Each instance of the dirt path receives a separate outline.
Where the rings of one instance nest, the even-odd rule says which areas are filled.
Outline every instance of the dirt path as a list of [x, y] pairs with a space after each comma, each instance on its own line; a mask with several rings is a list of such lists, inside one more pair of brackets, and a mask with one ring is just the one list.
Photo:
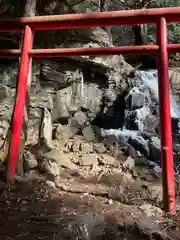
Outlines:
[[180, 239], [176, 233], [178, 232], [176, 220], [170, 220], [163, 216], [147, 217], [144, 211], [137, 206], [133, 205], [128, 205], [115, 201], [111, 201], [107, 198], [94, 196], [86, 193], [84, 194], [70, 193], [57, 189], [50, 188], [43, 182], [32, 181], [28, 184], [22, 183], [21, 184], [9, 185], [1, 181], [0, 184], [0, 239], [5, 240], [41, 240], [49, 239], [53, 240], [66, 239], [70, 239], [74, 240], [79, 239], [86, 240], [107, 239], [130, 240], [163, 239]]

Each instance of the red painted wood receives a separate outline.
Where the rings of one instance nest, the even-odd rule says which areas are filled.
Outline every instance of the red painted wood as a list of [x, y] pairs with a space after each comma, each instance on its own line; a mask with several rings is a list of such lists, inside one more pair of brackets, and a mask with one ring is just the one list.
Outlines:
[[28, 26], [25, 27], [23, 46], [22, 47], [22, 55], [21, 59], [19, 75], [17, 92], [16, 99], [13, 116], [12, 125], [12, 129], [10, 145], [8, 159], [8, 165], [7, 176], [8, 180], [13, 181], [14, 179], [16, 169], [16, 165], [18, 158], [19, 147], [21, 134], [22, 126], [24, 115], [24, 108], [26, 100], [27, 81], [28, 77], [30, 59], [28, 53], [31, 50], [32, 46], [33, 38], [33, 34], [31, 28]]
[[[140, 46], [122, 46], [118, 47], [102, 48], [73, 48], [41, 49], [33, 49], [28, 52], [31, 58], [51, 58], [56, 57], [75, 56], [100, 56], [117, 55], [121, 54], [126, 55], [131, 55], [138, 54], [140, 55], [157, 54], [159, 50], [159, 46], [157, 45], [144, 45]], [[17, 49], [0, 49], [0, 57], [1, 59], [6, 58], [17, 58], [21, 55], [21, 51]], [[174, 53], [176, 52], [180, 52], [180, 44], [167, 44], [167, 48], [168, 52]]]
[[137, 24], [156, 23], [160, 17], [165, 17], [168, 22], [180, 22], [180, 7], [176, 7], [172, 8], [165, 8], [143, 9], [122, 11], [100, 12], [95, 12], [76, 14], [70, 14], [47, 16], [25, 17], [6, 20], [0, 20], [0, 31], [21, 30], [28, 24], [32, 29], [37, 30], [63, 29], [72, 28], [84, 28], [102, 26], [115, 26], [131, 24]]
[[162, 169], [163, 191], [164, 207], [165, 211], [169, 212], [174, 215], [176, 214], [175, 192], [174, 175], [173, 155], [172, 146], [172, 130], [171, 126], [170, 103], [170, 94], [169, 83], [168, 62], [167, 39], [167, 24], [166, 19], [162, 17], [159, 22], [157, 30], [157, 39], [160, 49], [157, 59], [158, 63], [158, 78], [159, 98], [160, 118], [161, 140], [161, 159]]

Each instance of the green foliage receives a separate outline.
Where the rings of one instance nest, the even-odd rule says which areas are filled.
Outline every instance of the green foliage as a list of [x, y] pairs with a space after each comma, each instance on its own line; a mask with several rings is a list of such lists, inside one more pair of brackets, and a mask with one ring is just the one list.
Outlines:
[[[168, 37], [169, 43], [180, 43], [180, 23], [172, 23], [168, 24]], [[151, 2], [153, 3], [148, 7], [153, 8], [158, 8], [171, 7], [175, 7], [180, 6], [180, 0], [158, 0], [158, 1]], [[150, 35], [155, 41], [155, 31], [156, 33], [155, 25], [149, 25], [148, 28], [148, 35]]]
[[170, 7], [175, 7], [180, 6], [180, 0], [160, 0], [152, 2], [151, 7], [157, 8]]

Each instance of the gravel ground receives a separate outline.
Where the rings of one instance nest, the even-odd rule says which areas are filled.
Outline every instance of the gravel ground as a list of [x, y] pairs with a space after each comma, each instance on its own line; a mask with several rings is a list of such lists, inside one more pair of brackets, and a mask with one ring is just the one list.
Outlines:
[[139, 206], [122, 204], [122, 202], [111, 200], [105, 197], [94, 196], [86, 193], [72, 193], [51, 187], [41, 180], [33, 180], [26, 183], [17, 183], [13, 185], [0, 181], [0, 191], [1, 196], [0, 201], [0, 239], [5, 240], [40, 240], [44, 239], [58, 240], [62, 239], [83, 240], [109, 239], [128, 240], [165, 239], [172, 240], [179, 239], [178, 219], [170, 219], [165, 216], [160, 216], [148, 217], [144, 212], [140, 210]]

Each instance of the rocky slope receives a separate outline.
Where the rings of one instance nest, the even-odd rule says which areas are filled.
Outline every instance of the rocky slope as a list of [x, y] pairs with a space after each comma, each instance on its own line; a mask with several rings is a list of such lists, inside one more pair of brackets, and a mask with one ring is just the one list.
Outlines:
[[[82, 116], [85, 118], [81, 112], [73, 118], [80, 135], [74, 135], [69, 126], [57, 125], [55, 131], [55, 135], [56, 141], [50, 141], [54, 148], [52, 150], [43, 147], [36, 149], [34, 148], [26, 150], [24, 157], [24, 169], [26, 173], [23, 178], [16, 175], [17, 185], [13, 186], [5, 186], [0, 182], [2, 191], [1, 206], [8, 204], [8, 212], [3, 210], [3, 219], [7, 219], [7, 214], [13, 230], [6, 232], [6, 228], [0, 228], [1, 236], [12, 237], [21, 236], [21, 239], [36, 239], [41, 238], [45, 239], [58, 238], [66, 239], [67, 235], [70, 239], [75, 239], [79, 238], [83, 240], [106, 239], [158, 239], [169, 239], [178, 240], [178, 230], [179, 232], [178, 219], [169, 218], [163, 211], [162, 190], [160, 178], [161, 175], [158, 166], [136, 151], [129, 145], [125, 145], [121, 144], [116, 141], [111, 142], [107, 139], [101, 140], [98, 137], [98, 129], [91, 126], [82, 126]], [[177, 200], [177, 209], [179, 215], [179, 205]], [[39, 224], [41, 224], [41, 232], [39, 229]], [[78, 125], [76, 120], [81, 120]], [[16, 208], [18, 211], [16, 215]]]
[[[39, 143], [41, 137], [40, 131], [44, 115], [52, 115], [52, 124], [61, 123], [67, 123], [68, 121], [75, 112], [81, 110], [87, 114], [88, 119], [90, 122], [95, 121], [98, 115], [105, 114], [113, 115], [113, 113], [108, 113], [108, 109], [113, 108], [114, 103], [118, 97], [122, 95], [130, 87], [134, 69], [125, 62], [122, 56], [115, 56], [102, 58], [96, 57], [62, 58], [57, 60], [53, 60], [38, 62], [34, 62], [33, 69], [33, 75], [31, 91], [28, 95], [27, 101], [27, 105], [25, 113], [25, 122], [24, 126], [26, 129], [24, 133], [26, 140], [26, 145], [35, 145]], [[8, 62], [4, 64], [1, 63], [0, 68], [1, 75], [0, 77], [2, 97], [1, 104], [1, 133], [1, 147], [5, 145], [4, 141], [6, 138], [10, 124], [14, 100], [16, 86], [17, 82], [18, 66], [16, 62]], [[85, 45], [83, 43], [80, 45], [94, 47], [107, 43], [107, 34], [101, 30], [93, 34], [95, 38], [93, 41], [89, 39], [89, 43]]]

